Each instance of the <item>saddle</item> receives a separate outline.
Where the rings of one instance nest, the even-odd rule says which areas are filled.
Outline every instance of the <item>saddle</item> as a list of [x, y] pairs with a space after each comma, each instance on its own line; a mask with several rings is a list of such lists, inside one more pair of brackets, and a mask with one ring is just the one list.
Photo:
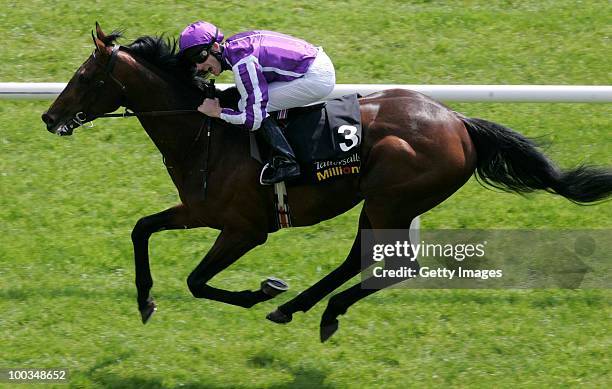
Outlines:
[[[305, 184], [318, 184], [360, 174], [361, 164], [360, 156], [362, 135], [358, 95], [349, 95], [311, 106], [294, 108], [271, 113], [274, 116], [294, 151], [302, 173], [300, 176], [287, 182], [288, 185]], [[266, 155], [268, 148], [267, 144], [258, 137], [256, 131], [251, 136], [251, 156], [261, 162], [260, 155]]]
[[[357, 94], [352, 94], [314, 105], [270, 113], [276, 120], [294, 151], [301, 170], [300, 176], [287, 181], [287, 186], [320, 184], [346, 178], [359, 176], [361, 169], [361, 154], [362, 132], [360, 108]], [[274, 185], [274, 206], [277, 217], [277, 229], [289, 227], [292, 225], [285, 182]], [[269, 146], [259, 135], [259, 131], [249, 132], [251, 157], [263, 164], [261, 156], [269, 154]], [[236, 109], [240, 96], [236, 88], [232, 87], [216, 93], [222, 106]]]

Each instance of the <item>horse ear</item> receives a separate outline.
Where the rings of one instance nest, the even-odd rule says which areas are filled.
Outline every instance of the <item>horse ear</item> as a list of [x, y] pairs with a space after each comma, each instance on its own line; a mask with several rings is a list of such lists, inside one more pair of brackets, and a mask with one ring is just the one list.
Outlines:
[[96, 20], [96, 35], [98, 39], [104, 42], [106, 37], [106, 35], [102, 30], [98, 22]]
[[96, 47], [96, 51], [101, 54], [104, 55], [108, 53], [108, 50], [104, 42], [96, 37], [92, 30], [92, 38]]

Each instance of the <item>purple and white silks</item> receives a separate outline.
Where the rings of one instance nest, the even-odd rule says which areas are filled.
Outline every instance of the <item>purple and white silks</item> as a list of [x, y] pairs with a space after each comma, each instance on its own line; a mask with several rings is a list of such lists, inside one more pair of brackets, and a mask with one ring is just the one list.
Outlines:
[[306, 73], [318, 54], [318, 48], [306, 42], [293, 37], [275, 32], [262, 30], [244, 32], [228, 38], [224, 45], [222, 61], [233, 70], [236, 85], [241, 95], [241, 99], [238, 105], [238, 112], [224, 107], [220, 116], [224, 121], [241, 126], [249, 130], [255, 130], [259, 128], [263, 119], [267, 118], [268, 84], [278, 82], [288, 82], [303, 77]]

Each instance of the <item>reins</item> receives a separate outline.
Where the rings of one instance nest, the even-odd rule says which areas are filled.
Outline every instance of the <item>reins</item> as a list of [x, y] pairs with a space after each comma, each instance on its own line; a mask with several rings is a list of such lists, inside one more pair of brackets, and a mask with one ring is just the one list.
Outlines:
[[200, 111], [194, 110], [173, 110], [151, 111], [142, 111], [136, 112], [132, 111], [125, 107], [125, 111], [122, 113], [109, 113], [100, 115], [96, 118], [117, 117], [124, 117], [147, 116], [163, 116], [178, 115], [196, 113]]

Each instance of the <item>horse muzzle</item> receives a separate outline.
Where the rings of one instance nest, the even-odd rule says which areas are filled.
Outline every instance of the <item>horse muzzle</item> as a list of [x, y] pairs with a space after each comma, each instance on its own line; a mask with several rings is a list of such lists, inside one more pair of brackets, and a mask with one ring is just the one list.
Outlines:
[[47, 113], [42, 114], [42, 119], [46, 126], [48, 131], [59, 136], [68, 136], [72, 135], [75, 129], [81, 126], [86, 123], [91, 123], [91, 127], [93, 127], [93, 122], [89, 121], [86, 116], [83, 112], [78, 112], [71, 118], [64, 123], [60, 123]]

